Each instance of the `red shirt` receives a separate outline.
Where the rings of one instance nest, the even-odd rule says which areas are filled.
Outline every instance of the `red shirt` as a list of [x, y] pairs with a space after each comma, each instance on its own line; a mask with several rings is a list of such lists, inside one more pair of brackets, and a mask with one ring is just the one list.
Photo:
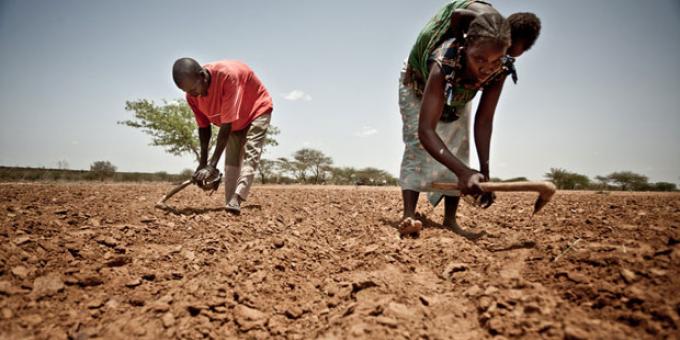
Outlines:
[[272, 111], [273, 105], [271, 97], [266, 89], [251, 69], [246, 65], [237, 61], [225, 61], [212, 62], [203, 66], [209, 71], [211, 78], [207, 96], [196, 96], [186, 95], [186, 99], [194, 114], [198, 126], [202, 128], [209, 127], [211, 123], [218, 125], [232, 123], [232, 131], [238, 131], [247, 127], [253, 120], [261, 115]]

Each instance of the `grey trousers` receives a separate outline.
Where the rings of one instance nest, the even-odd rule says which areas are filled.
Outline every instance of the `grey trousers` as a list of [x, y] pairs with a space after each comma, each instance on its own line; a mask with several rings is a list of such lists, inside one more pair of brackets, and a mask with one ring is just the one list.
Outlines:
[[236, 194], [243, 200], [247, 199], [252, 184], [258, 167], [267, 131], [270, 124], [271, 116], [271, 112], [258, 117], [246, 128], [242, 130], [230, 133], [225, 151], [224, 185], [225, 191], [225, 199], [227, 204]]

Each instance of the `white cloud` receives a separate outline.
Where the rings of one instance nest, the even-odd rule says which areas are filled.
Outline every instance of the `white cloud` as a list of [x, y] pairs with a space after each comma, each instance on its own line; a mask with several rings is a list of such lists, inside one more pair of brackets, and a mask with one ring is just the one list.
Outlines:
[[367, 137], [375, 134], [379, 131], [378, 130], [369, 126], [363, 126], [360, 131], [359, 130], [356, 134], [356, 136], [363, 137]]
[[308, 94], [301, 90], [296, 89], [285, 95], [284, 94], [284, 99], [291, 101], [301, 101], [299, 100], [306, 101], [311, 101], [312, 97]]

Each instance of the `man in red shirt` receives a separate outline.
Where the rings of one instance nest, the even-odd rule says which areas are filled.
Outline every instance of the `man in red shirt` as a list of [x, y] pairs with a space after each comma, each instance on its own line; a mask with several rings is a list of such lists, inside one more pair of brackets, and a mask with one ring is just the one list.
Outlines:
[[[225, 193], [226, 211], [239, 215], [241, 202], [246, 200], [258, 166], [267, 130], [269, 126], [273, 107], [271, 96], [251, 69], [246, 65], [237, 61], [216, 61], [202, 66], [192, 58], [180, 58], [173, 64], [173, 78], [177, 86], [186, 93], [186, 99], [194, 114], [197, 123], [201, 150], [199, 165], [193, 177], [200, 182], [215, 177], [218, 173], [217, 164], [224, 150], [225, 156]], [[212, 156], [208, 161], [208, 151], [211, 134], [211, 123], [219, 127], [216, 145]]]

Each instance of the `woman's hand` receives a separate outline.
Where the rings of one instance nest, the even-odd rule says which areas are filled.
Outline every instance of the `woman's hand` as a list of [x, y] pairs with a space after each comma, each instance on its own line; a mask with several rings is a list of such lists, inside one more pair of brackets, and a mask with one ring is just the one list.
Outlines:
[[463, 195], [481, 195], [483, 192], [479, 184], [485, 181], [484, 175], [476, 171], [472, 170], [459, 176], [459, 189]]

